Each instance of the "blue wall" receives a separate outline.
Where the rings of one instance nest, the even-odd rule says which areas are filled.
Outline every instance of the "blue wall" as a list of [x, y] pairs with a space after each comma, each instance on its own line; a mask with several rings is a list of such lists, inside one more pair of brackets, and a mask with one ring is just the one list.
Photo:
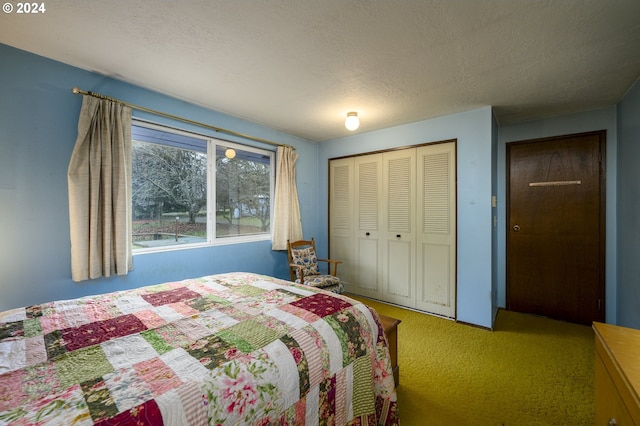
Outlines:
[[506, 173], [506, 143], [510, 142], [592, 131], [606, 130], [606, 274], [606, 321], [616, 323], [616, 298], [617, 270], [616, 245], [617, 237], [616, 216], [617, 192], [616, 188], [617, 142], [616, 107], [610, 107], [581, 113], [533, 121], [515, 125], [500, 127], [499, 132], [498, 159], [498, 221], [499, 225], [498, 230], [498, 302], [499, 306], [505, 306], [505, 277], [506, 229], [504, 225], [506, 220], [506, 211], [505, 207], [506, 191], [505, 177]]
[[640, 195], [640, 182], [638, 165], [640, 158], [640, 82], [636, 83], [618, 106], [618, 199], [617, 218], [620, 231], [618, 239], [618, 282], [617, 293], [618, 311], [617, 324], [625, 326], [640, 329]]
[[318, 228], [322, 233], [320, 252], [327, 251], [328, 197], [328, 160], [332, 158], [373, 151], [452, 139], [457, 139], [457, 170], [458, 184], [457, 193], [458, 223], [457, 320], [490, 328], [493, 324], [492, 289], [492, 211], [491, 206], [492, 182], [492, 111], [489, 106], [472, 111], [356, 135], [322, 143], [319, 149], [319, 194], [322, 194]]
[[[184, 102], [106, 77], [69, 66], [0, 44], [0, 311], [55, 299], [70, 298], [209, 274], [236, 270], [257, 272], [285, 278], [288, 274], [286, 252], [273, 252], [269, 241], [139, 255], [134, 256], [134, 270], [128, 276], [74, 283], [71, 279], [67, 179], [68, 164], [77, 134], [77, 123], [82, 97], [71, 93], [71, 88], [76, 86], [84, 90], [99, 92], [132, 103], [212, 125], [295, 146], [300, 157], [298, 161], [298, 180], [305, 235], [318, 234], [317, 225], [317, 144], [252, 123]], [[135, 111], [133, 116], [207, 134], [212, 132]], [[274, 150], [271, 146], [247, 141], [251, 145]], [[239, 142], [243, 140], [218, 134], [218, 136]]]

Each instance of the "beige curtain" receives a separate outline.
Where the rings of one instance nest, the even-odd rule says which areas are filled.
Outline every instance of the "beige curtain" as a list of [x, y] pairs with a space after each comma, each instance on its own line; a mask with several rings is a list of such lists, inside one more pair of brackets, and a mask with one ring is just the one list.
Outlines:
[[302, 239], [302, 229], [296, 181], [296, 171], [295, 166], [298, 156], [293, 148], [287, 147], [279, 146], [277, 150], [277, 162], [275, 196], [273, 225], [272, 246], [273, 250], [287, 250], [287, 240], [295, 241]]
[[72, 279], [78, 281], [114, 275], [125, 275], [132, 267], [131, 226], [131, 108], [114, 102], [85, 95], [80, 113], [78, 125], [78, 135], [68, 169], [68, 177]]

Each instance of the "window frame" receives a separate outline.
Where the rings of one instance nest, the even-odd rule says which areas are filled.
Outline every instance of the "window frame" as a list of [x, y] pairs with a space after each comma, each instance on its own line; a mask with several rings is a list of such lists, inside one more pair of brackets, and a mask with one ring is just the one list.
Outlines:
[[[186, 136], [204, 141], [206, 145], [207, 165], [207, 206], [206, 210], [207, 226], [207, 241], [203, 242], [132, 249], [133, 255], [182, 250], [229, 245], [272, 240], [275, 184], [276, 151], [257, 147], [238, 142], [213, 137], [208, 135], [184, 130], [163, 124], [133, 118], [132, 125]], [[216, 148], [221, 146], [223, 150], [230, 148], [237, 150], [250, 152], [268, 156], [269, 160], [269, 195], [270, 199], [269, 208], [269, 231], [264, 233], [220, 237], [216, 237], [216, 216], [217, 212], [216, 187]], [[131, 238], [133, 228], [129, 233]], [[133, 198], [130, 203], [133, 205]]]

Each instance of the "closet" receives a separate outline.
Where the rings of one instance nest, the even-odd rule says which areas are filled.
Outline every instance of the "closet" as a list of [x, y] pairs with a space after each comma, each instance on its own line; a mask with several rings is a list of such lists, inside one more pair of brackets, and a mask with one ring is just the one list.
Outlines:
[[329, 160], [329, 245], [331, 257], [344, 262], [339, 271], [347, 292], [455, 319], [456, 278], [456, 140], [388, 151]]

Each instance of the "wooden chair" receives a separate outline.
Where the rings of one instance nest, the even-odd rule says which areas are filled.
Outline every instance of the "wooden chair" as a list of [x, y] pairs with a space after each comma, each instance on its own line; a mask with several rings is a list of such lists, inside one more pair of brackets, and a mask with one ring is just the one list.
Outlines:
[[[291, 281], [298, 283], [331, 291], [337, 293], [342, 293], [344, 288], [342, 282], [337, 276], [337, 267], [342, 261], [330, 259], [321, 259], [317, 257], [314, 237], [311, 240], [287, 241], [288, 255]], [[320, 270], [318, 262], [327, 262], [327, 274], [322, 274]]]

